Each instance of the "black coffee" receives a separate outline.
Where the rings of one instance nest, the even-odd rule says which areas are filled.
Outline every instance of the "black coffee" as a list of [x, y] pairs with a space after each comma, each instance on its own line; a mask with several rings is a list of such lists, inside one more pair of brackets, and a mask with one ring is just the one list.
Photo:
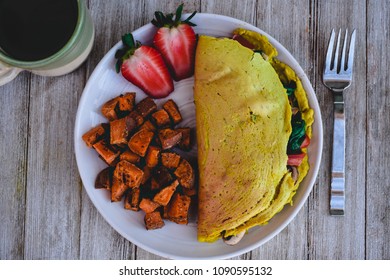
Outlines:
[[16, 59], [26, 61], [34, 61], [49, 57], [60, 50], [69, 40], [75, 29], [78, 16], [78, 5], [76, 0], [0, 0], [0, 49], [9, 56]]

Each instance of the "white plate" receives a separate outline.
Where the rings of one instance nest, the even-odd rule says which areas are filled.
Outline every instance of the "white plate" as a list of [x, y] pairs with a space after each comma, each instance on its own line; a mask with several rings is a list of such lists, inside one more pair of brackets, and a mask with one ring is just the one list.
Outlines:
[[[81, 97], [75, 123], [75, 153], [80, 175], [85, 188], [90, 198], [100, 213], [112, 227], [124, 237], [136, 245], [148, 251], [166, 258], [177, 259], [219, 259], [230, 258], [250, 251], [265, 243], [281, 231], [295, 216], [302, 207], [311, 191], [317, 175], [321, 159], [322, 147], [322, 124], [319, 106], [313, 89], [307, 77], [298, 63], [286, 49], [274, 39], [263, 31], [245, 22], [225, 16], [198, 13], [192, 20], [196, 24], [195, 33], [216, 36], [231, 36], [232, 31], [239, 27], [253, 30], [266, 35], [279, 52], [278, 58], [292, 67], [299, 76], [308, 95], [310, 106], [315, 110], [315, 121], [313, 125], [313, 136], [308, 150], [310, 166], [310, 171], [300, 186], [293, 200], [293, 206], [287, 206], [270, 221], [266, 226], [252, 228], [239, 244], [232, 246], [228, 246], [221, 241], [213, 243], [201, 243], [197, 241], [197, 235], [196, 222], [185, 226], [166, 221], [164, 228], [158, 230], [146, 231], [144, 224], [142, 211], [138, 212], [124, 210], [123, 203], [111, 203], [109, 193], [103, 190], [95, 190], [94, 185], [96, 174], [106, 166], [94, 150], [87, 147], [81, 138], [85, 132], [102, 122], [107, 122], [100, 112], [101, 105], [108, 100], [124, 92], [133, 91], [137, 93], [137, 103], [145, 96], [141, 91], [115, 72], [115, 51], [122, 46], [119, 41], [104, 57], [97, 66], [88, 81]], [[176, 90], [168, 97], [175, 100], [179, 106], [185, 121], [184, 125], [195, 127], [193, 96], [193, 77], [174, 84]], [[152, 38], [156, 30], [152, 24], [148, 24], [132, 32], [135, 38], [145, 44], [151, 44]], [[158, 100], [158, 104], [165, 100]], [[192, 155], [196, 156], [195, 149]]]

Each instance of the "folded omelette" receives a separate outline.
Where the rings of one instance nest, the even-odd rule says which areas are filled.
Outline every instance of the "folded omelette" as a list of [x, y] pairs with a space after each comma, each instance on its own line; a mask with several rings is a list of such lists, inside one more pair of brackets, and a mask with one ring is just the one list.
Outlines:
[[309, 169], [307, 156], [299, 167], [299, 177], [293, 179], [292, 174], [287, 167], [288, 157], [286, 151], [289, 139], [292, 132], [292, 110], [283, 80], [287, 84], [294, 80], [299, 108], [308, 128], [313, 121], [312, 111], [309, 107], [305, 93], [299, 80], [290, 67], [276, 60], [277, 52], [262, 35], [242, 29], [234, 31], [257, 47], [262, 52], [256, 52], [229, 38], [216, 38], [200, 34], [196, 53], [194, 95], [196, 114], [196, 132], [198, 147], [199, 185], [198, 220], [198, 240], [202, 242], [213, 242], [220, 238], [227, 238], [246, 231], [252, 227], [264, 224], [283, 208], [285, 204], [290, 203], [300, 182]]

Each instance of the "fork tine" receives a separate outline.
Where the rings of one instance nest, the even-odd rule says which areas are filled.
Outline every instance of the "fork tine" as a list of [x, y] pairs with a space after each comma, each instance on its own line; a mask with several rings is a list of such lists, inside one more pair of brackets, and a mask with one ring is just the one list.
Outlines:
[[339, 57], [340, 42], [341, 28], [338, 33], [336, 48], [334, 56], [333, 65], [332, 69], [337, 73], [338, 71], [338, 59], [339, 61], [338, 55]]
[[332, 29], [331, 36], [329, 40], [329, 42], [326, 56], [325, 63], [325, 71], [330, 71], [331, 69], [330, 70], [331, 65], [332, 57], [334, 46], [335, 33], [334, 29]]
[[355, 44], [356, 34], [356, 30], [353, 30], [352, 34], [351, 35], [350, 45], [349, 48], [348, 63], [347, 68], [348, 66], [348, 70], [352, 71], [354, 59]]
[[343, 45], [342, 55], [341, 55], [340, 72], [341, 72], [345, 71], [347, 66], [346, 67], [345, 61], [346, 55], [346, 51], [348, 35], [348, 29], [346, 29], [345, 34]]

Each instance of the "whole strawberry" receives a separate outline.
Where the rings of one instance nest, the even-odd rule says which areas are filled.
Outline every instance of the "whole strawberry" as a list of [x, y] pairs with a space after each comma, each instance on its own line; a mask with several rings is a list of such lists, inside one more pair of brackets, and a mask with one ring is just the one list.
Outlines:
[[177, 81], [187, 78], [193, 75], [194, 71], [194, 64], [196, 44], [197, 40], [196, 35], [192, 27], [193, 26], [197, 26], [189, 21], [195, 16], [196, 12], [193, 12], [187, 19], [182, 21], [181, 18], [183, 7], [182, 3], [177, 9], [175, 15], [171, 14], [164, 15], [162, 12], [155, 12], [155, 19], [151, 20], [155, 26], [159, 28], [153, 39], [153, 44], [161, 53], [171, 73], [174, 80]]
[[173, 81], [161, 55], [158, 51], [151, 47], [143, 45], [139, 42], [135, 42], [131, 32], [122, 36], [122, 40], [124, 47], [116, 51], [115, 58], [117, 59], [116, 68], [117, 73], [121, 72], [123, 77], [144, 91], [148, 95], [154, 98], [162, 98], [168, 96], [174, 89]]

